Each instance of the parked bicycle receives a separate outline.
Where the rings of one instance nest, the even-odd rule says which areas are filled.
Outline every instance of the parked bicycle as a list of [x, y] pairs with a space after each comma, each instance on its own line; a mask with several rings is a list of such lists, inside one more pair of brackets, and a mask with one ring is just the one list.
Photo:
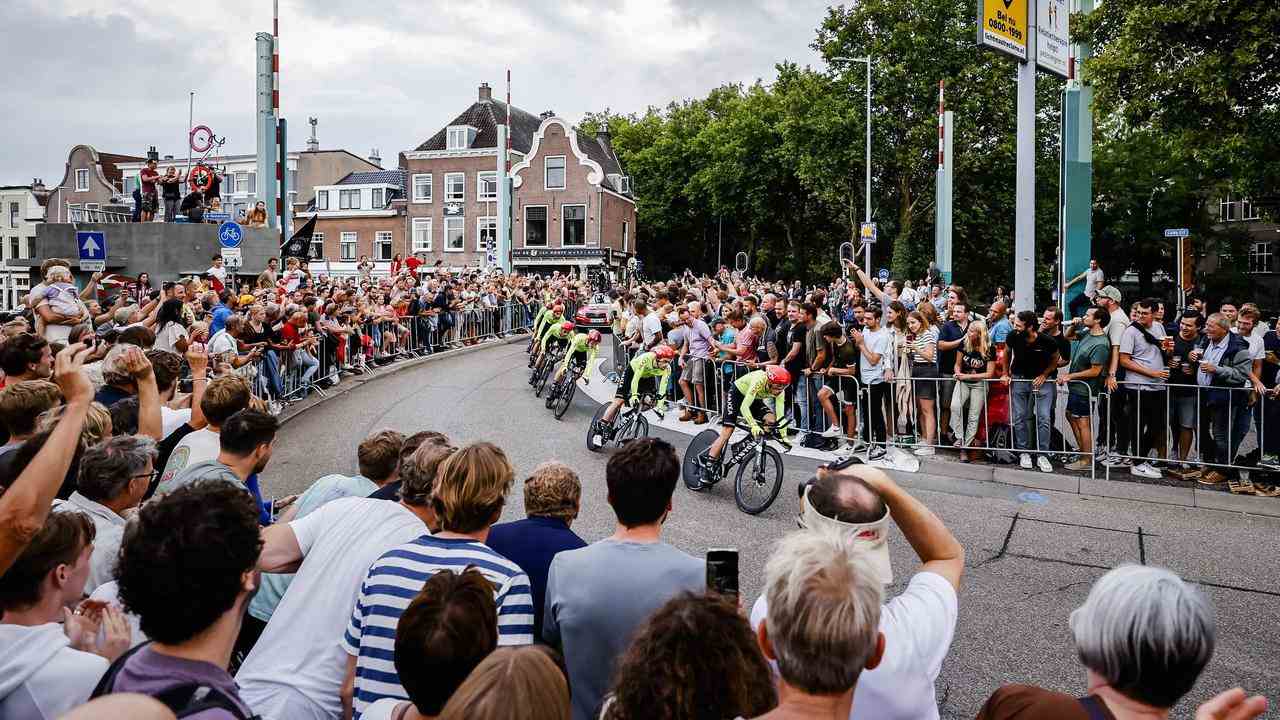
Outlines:
[[649, 422], [643, 414], [651, 409], [660, 420], [665, 416], [656, 409], [657, 398], [652, 394], [647, 393], [640, 396], [636, 404], [627, 403], [620, 408], [612, 424], [606, 425], [601, 421], [605, 412], [609, 407], [609, 403], [601, 405], [593, 417], [587, 433], [587, 448], [595, 453], [611, 443], [619, 447], [632, 440], [648, 436], [650, 429]]
[[742, 512], [754, 515], [767, 510], [778, 496], [783, 482], [784, 467], [781, 453], [771, 445], [772, 440], [788, 451], [793, 445], [782, 435], [791, 422], [789, 417], [775, 423], [764, 423], [758, 436], [752, 434], [749, 425], [740, 422], [736, 426], [748, 433], [740, 441], [728, 443], [718, 458], [712, 459], [708, 451], [719, 435], [717, 430], [704, 430], [692, 439], [684, 455], [682, 474], [686, 485], [690, 490], [701, 491], [713, 487], [731, 471], [734, 466], [738, 467], [734, 487], [736, 504]]
[[545, 407], [553, 410], [555, 419], [561, 419], [567, 410], [576, 391], [577, 381], [583, 374], [586, 366], [575, 358], [559, 380], [553, 383], [545, 401]]

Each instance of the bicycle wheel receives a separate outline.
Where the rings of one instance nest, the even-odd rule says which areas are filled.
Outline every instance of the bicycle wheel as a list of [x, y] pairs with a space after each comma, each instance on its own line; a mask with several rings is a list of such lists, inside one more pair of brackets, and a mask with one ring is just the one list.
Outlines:
[[783, 479], [783, 462], [779, 453], [773, 448], [766, 445], [763, 449], [763, 455], [751, 457], [743, 461], [737, 472], [735, 484], [735, 499], [740, 510], [748, 514], [759, 514], [768, 508], [779, 494]]
[[595, 452], [599, 452], [607, 441], [597, 428], [608, 406], [607, 402], [606, 404], [600, 405], [594, 414], [587, 431], [587, 446], [590, 451]]
[[535, 385], [535, 397], [541, 397], [546, 387], [549, 379], [553, 373], [554, 362], [549, 362], [545, 364]]
[[557, 401], [554, 408], [556, 419], [561, 419], [567, 410], [571, 403], [576, 390], [577, 384], [575, 379], [571, 376], [566, 376], [562, 387], [558, 394]]
[[704, 488], [703, 481], [705, 473], [703, 469], [697, 462], [698, 458], [706, 452], [718, 437], [719, 433], [714, 430], [707, 429], [694, 436], [685, 451], [682, 464], [682, 476], [685, 484], [690, 490], [699, 491]]
[[563, 381], [553, 381], [550, 386], [550, 389], [547, 393], [544, 403], [544, 408], [551, 409], [558, 395], [561, 391], [561, 386]]
[[649, 422], [638, 409], [632, 408], [627, 411], [626, 416], [615, 438], [615, 443], [620, 447], [628, 441], [648, 436], [649, 431]]

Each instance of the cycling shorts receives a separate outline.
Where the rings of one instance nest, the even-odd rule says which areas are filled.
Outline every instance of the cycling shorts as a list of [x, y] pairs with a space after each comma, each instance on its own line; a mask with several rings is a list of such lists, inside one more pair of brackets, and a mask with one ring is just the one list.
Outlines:
[[[631, 385], [635, 376], [635, 371], [628, 362], [624, 375], [616, 393], [615, 397], [625, 400], [629, 399]], [[640, 378], [637, 395], [651, 394], [656, 396], [657, 392], [657, 378], [652, 376]]]
[[[744, 399], [742, 391], [737, 388], [736, 384], [731, 384], [727, 405], [721, 419], [722, 426], [735, 427], [741, 418], [740, 408]], [[775, 409], [771, 402], [767, 402], [763, 399], [757, 398], [749, 408], [757, 423], [762, 422], [766, 414], [774, 413]]]

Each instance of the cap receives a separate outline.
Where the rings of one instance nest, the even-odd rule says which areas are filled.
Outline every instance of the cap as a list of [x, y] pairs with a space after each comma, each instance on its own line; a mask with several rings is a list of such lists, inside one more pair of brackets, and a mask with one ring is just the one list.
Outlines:
[[245, 294], [240, 296], [238, 301], [240, 305], [252, 305], [255, 301], [255, 297], [250, 294]]
[[865, 557], [882, 583], [888, 585], [894, 582], [887, 542], [890, 514], [887, 508], [883, 517], [870, 523], [855, 524], [824, 516], [807, 502], [807, 494], [812, 486], [805, 486], [801, 502], [801, 524], [806, 528], [828, 527], [839, 532], [851, 542], [855, 550]]
[[1097, 297], [1105, 297], [1118, 304], [1123, 300], [1120, 292], [1114, 285], [1107, 285], [1097, 291]]

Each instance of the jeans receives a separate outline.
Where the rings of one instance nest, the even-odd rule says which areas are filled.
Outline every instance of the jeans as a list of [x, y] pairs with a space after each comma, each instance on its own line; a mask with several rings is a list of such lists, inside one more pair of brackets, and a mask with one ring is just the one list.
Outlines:
[[1269, 399], [1265, 395], [1260, 398], [1253, 411], [1256, 431], [1262, 448], [1262, 453], [1266, 455], [1274, 455], [1280, 452], [1280, 399]]
[[[1238, 452], [1241, 443], [1249, 428], [1250, 407], [1244, 392], [1231, 392], [1231, 403], [1216, 403], [1209, 406], [1213, 437], [1212, 458], [1213, 462], [1225, 465], [1233, 463]], [[1221, 472], [1233, 472], [1228, 469]], [[1227, 446], [1223, 448], [1225, 439]]]
[[882, 443], [886, 441], [887, 433], [887, 426], [885, 414], [885, 407], [891, 403], [891, 392], [892, 384], [883, 381], [867, 385], [869, 400], [867, 407], [867, 414], [868, 422], [863, 425], [863, 433], [871, 442]]
[[821, 376], [810, 375], [810, 376], [801, 375], [797, 380], [797, 394], [796, 401], [800, 408], [801, 420], [800, 427], [807, 431], [820, 431], [825, 428], [813, 427], [811, 420], [821, 425], [821, 420], [824, 416], [818, 398], [818, 392], [824, 384]]
[[264, 380], [271, 395], [277, 399], [284, 395], [283, 384], [279, 369], [279, 358], [274, 350], [266, 350], [262, 356], [259, 375]]
[[1126, 403], [1132, 423], [1132, 435], [1135, 453], [1145, 463], [1150, 452], [1154, 449], [1158, 457], [1163, 457], [1166, 449], [1166, 429], [1167, 424], [1166, 409], [1167, 395], [1163, 392], [1126, 388], [1122, 391], [1127, 395]]
[[311, 384], [311, 380], [317, 372], [319, 368], [319, 360], [307, 350], [303, 349], [295, 349], [293, 355], [293, 361], [303, 368], [301, 379], [301, 386], [309, 389]]
[[955, 382], [951, 400], [951, 411], [950, 424], [953, 435], [962, 440], [963, 447], [972, 447], [985, 404], [987, 392], [986, 383], [961, 381]]
[[164, 209], [164, 222], [175, 222], [175, 220], [178, 215], [178, 209], [180, 201], [180, 198], [169, 198], [167, 197], [163, 199]]
[[[1011, 385], [1011, 399], [1012, 403], [1015, 447], [1021, 450], [1037, 449], [1042, 450], [1050, 450], [1050, 410], [1054, 385], [1048, 380], [1038, 388], [1033, 388], [1030, 381], [1015, 380]], [[1028, 420], [1033, 409], [1035, 416], [1037, 443], [1035, 448], [1030, 447], [1027, 429]]]

